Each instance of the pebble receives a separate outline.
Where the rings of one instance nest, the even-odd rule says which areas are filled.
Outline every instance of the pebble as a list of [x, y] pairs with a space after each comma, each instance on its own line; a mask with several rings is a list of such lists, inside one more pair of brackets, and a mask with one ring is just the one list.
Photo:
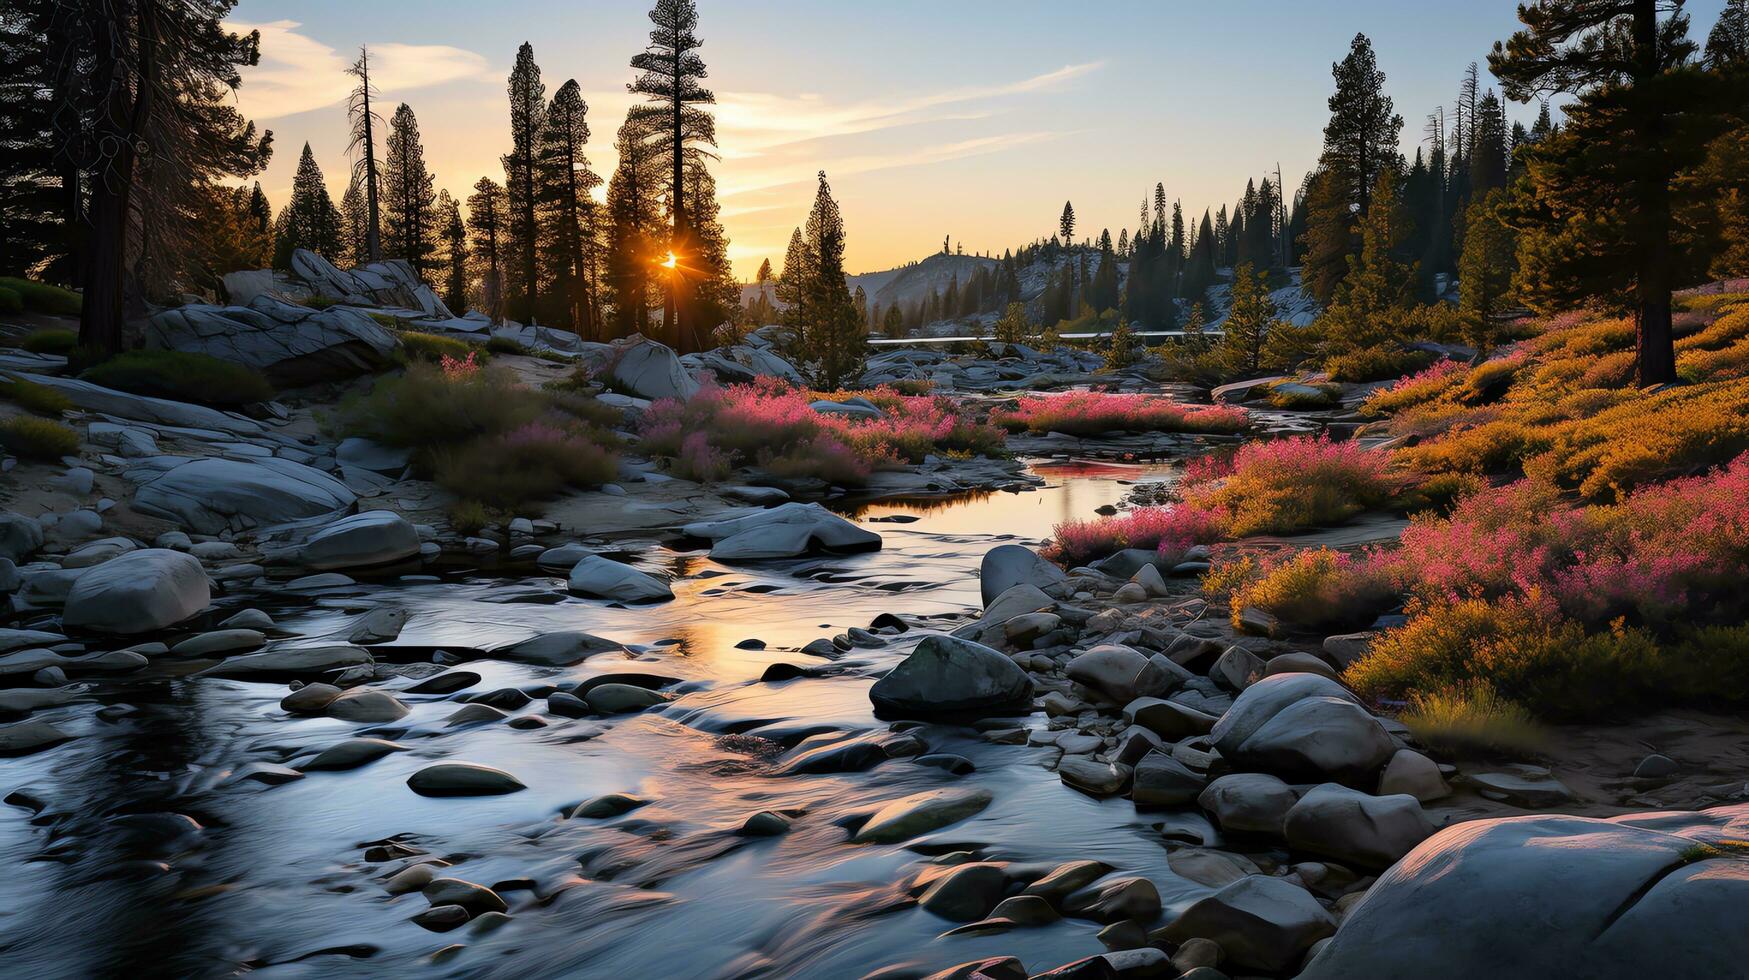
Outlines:
[[424, 767], [408, 777], [407, 784], [417, 794], [429, 796], [455, 796], [498, 795], [520, 791], [528, 787], [512, 774], [499, 769], [472, 763], [439, 763]]
[[751, 814], [743, 823], [738, 833], [743, 836], [774, 836], [786, 833], [790, 828], [790, 819], [768, 809]]

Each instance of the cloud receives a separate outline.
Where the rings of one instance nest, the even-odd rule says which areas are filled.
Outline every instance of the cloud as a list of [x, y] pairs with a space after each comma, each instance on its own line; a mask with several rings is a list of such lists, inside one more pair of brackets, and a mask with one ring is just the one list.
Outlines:
[[[299, 32], [300, 22], [281, 20], [261, 24], [227, 23], [229, 29], [241, 32], [257, 29], [261, 35], [261, 59], [259, 65], [244, 70], [238, 95], [240, 110], [251, 119], [269, 120], [336, 105], [346, 99], [354, 83], [344, 72], [357, 55], [354, 51], [341, 52]], [[373, 83], [387, 103], [404, 93], [449, 82], [489, 76], [489, 65], [482, 55], [449, 45], [370, 44]]]
[[948, 107], [1044, 91], [1101, 69], [1104, 61], [1076, 64], [1006, 84], [957, 88], [890, 100], [867, 100], [835, 106], [814, 93], [792, 96], [769, 93], [733, 92], [720, 94], [716, 114], [723, 141], [725, 158], [754, 158], [769, 150], [799, 142], [864, 133], [923, 122], [964, 121], [988, 117], [990, 111], [964, 108], [939, 112]]
[[[824, 165], [830, 176], [837, 177], [905, 167], [934, 164], [995, 153], [1057, 137], [1062, 134], [1041, 131], [990, 135], [945, 144], [926, 146], [896, 153], [853, 155], [834, 158]], [[719, 197], [725, 199], [813, 180], [820, 165], [808, 164], [813, 169], [800, 173], [770, 172], [750, 177], [744, 181], [723, 183], [719, 188]]]

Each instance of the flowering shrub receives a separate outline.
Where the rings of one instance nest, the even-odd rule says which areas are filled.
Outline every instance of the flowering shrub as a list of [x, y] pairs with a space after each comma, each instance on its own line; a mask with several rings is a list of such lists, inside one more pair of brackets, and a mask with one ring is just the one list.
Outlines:
[[1446, 393], [1457, 379], [1461, 378], [1468, 370], [1462, 362], [1447, 358], [1438, 361], [1418, 372], [1401, 378], [1391, 385], [1372, 392], [1362, 404], [1361, 410], [1368, 415], [1392, 414], [1437, 398]]
[[1140, 508], [1117, 515], [1082, 521], [1071, 521], [1056, 525], [1051, 541], [1041, 553], [1046, 558], [1068, 567], [1082, 565], [1129, 548], [1147, 549], [1180, 554], [1193, 545], [1220, 541], [1224, 536], [1218, 514], [1192, 506], [1173, 506]]
[[1415, 576], [1418, 591], [1429, 600], [1512, 597], [1544, 603], [1582, 623], [1599, 624], [1623, 614], [1649, 624], [1694, 616], [1707, 599], [1736, 602], [1739, 586], [1749, 571], [1749, 454], [1714, 473], [1644, 488], [1611, 505], [1580, 507], [1566, 501], [1549, 484], [1528, 480], [1459, 501], [1449, 518], [1420, 518], [1404, 531], [1397, 559]]
[[342, 401], [337, 412], [336, 425], [344, 434], [363, 436], [385, 444], [419, 449], [460, 444], [482, 436], [502, 433], [537, 420], [546, 407], [542, 394], [518, 385], [512, 374], [497, 368], [466, 370], [452, 373], [435, 364], [415, 363], [399, 377], [381, 377], [367, 395], [353, 395]]
[[1399, 565], [1373, 556], [1357, 556], [1327, 548], [1300, 550], [1284, 560], [1256, 567], [1233, 585], [1228, 603], [1236, 630], [1242, 609], [1257, 608], [1273, 615], [1283, 621], [1308, 628], [1357, 628], [1368, 624], [1397, 603], [1401, 592]]
[[883, 410], [882, 418], [859, 418], [813, 410], [809, 393], [763, 377], [752, 384], [704, 387], [689, 400], [665, 399], [656, 402], [645, 415], [640, 432], [644, 451], [677, 460], [693, 436], [703, 436], [691, 452], [695, 460], [707, 447], [723, 467], [755, 463], [789, 478], [813, 476], [840, 484], [864, 482], [872, 470], [921, 460], [935, 451], [991, 455], [1000, 451], [1003, 433], [964, 414], [947, 398], [902, 395], [884, 386], [866, 395]]
[[992, 421], [1013, 432], [1055, 432], [1084, 437], [1110, 431], [1147, 432], [1186, 432], [1224, 434], [1243, 432], [1250, 423], [1245, 410], [1230, 406], [1206, 406], [1186, 405], [1165, 397], [1140, 394], [1121, 394], [1092, 391], [1074, 391], [1061, 394], [1022, 397], [1011, 412], [992, 412]]
[[674, 474], [682, 478], [704, 483], [713, 483], [726, 478], [733, 470], [727, 454], [711, 446], [704, 432], [694, 432], [684, 437], [672, 467]]
[[1195, 507], [1218, 514], [1226, 535], [1234, 538], [1263, 533], [1280, 533], [1308, 527], [1339, 523], [1363, 511], [1388, 504], [1402, 488], [1402, 479], [1392, 471], [1389, 457], [1351, 443], [1304, 437], [1244, 444], [1229, 460], [1200, 461], [1188, 469], [1179, 490], [1184, 500]]
[[477, 358], [477, 352], [470, 349], [464, 358], [458, 359], [447, 354], [440, 355], [440, 368], [447, 379], [451, 381], [464, 381], [471, 378], [477, 374], [480, 368]]

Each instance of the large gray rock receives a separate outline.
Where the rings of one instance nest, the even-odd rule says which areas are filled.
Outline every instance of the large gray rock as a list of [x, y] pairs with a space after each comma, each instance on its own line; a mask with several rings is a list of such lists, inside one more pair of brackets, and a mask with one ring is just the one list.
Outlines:
[[189, 403], [119, 391], [72, 378], [20, 373], [19, 378], [56, 389], [79, 408], [137, 422], [223, 432], [246, 439], [258, 438], [267, 433], [266, 425], [243, 416]]
[[[1335, 932], [1335, 921], [1307, 890], [1282, 878], [1251, 874], [1194, 903], [1161, 931], [1167, 939], [1180, 945], [1193, 938], [1207, 938], [1219, 944], [1231, 964], [1272, 974], [1282, 973], [1297, 962], [1315, 942]], [[1478, 942], [1486, 933], [1465, 932], [1459, 941]], [[1359, 970], [1343, 976], [1372, 978], [1379, 975]]]
[[991, 714], [1028, 704], [1033, 689], [1028, 675], [1006, 655], [980, 644], [947, 635], [933, 635], [923, 638], [913, 653], [873, 685], [868, 693], [878, 713], [900, 717]]
[[501, 659], [548, 666], [570, 666], [599, 653], [624, 652], [625, 648], [619, 643], [581, 631], [561, 631], [543, 634], [489, 650], [491, 656]]
[[687, 372], [672, 349], [660, 343], [639, 337], [622, 350], [612, 372], [612, 378], [620, 388], [645, 399], [675, 398], [685, 400], [698, 392], [699, 384]]
[[980, 565], [980, 589], [983, 603], [987, 606], [1006, 591], [1016, 585], [1027, 584], [1044, 589], [1063, 581], [1067, 576], [1062, 570], [1024, 546], [1010, 544], [997, 546], [986, 553]]
[[799, 385], [805, 382], [799, 371], [789, 362], [771, 350], [747, 345], [738, 345], [719, 349], [680, 356], [680, 363], [690, 370], [708, 370], [721, 383], [750, 383], [759, 377], [776, 377]]
[[720, 560], [746, 560], [795, 557], [819, 550], [840, 551], [878, 550], [882, 543], [879, 535], [856, 526], [816, 503], [790, 503], [767, 509], [750, 508], [739, 516], [684, 525], [683, 532], [689, 536], [712, 540], [711, 557]]
[[68, 595], [63, 615], [65, 625], [110, 633], [131, 634], [160, 630], [188, 619], [206, 607], [210, 600], [210, 583], [199, 560], [188, 554], [165, 549], [146, 549], [127, 553], [90, 569], [78, 577]]
[[1289, 673], [1265, 677], [1244, 690], [1210, 732], [1219, 753], [1237, 768], [1254, 768], [1297, 779], [1354, 782], [1365, 780], [1391, 758], [1397, 747], [1380, 723], [1340, 683], [1316, 673]]
[[1064, 671], [1070, 679], [1094, 691], [1117, 704], [1128, 704], [1139, 698], [1164, 696], [1179, 687], [1189, 675], [1185, 670], [1162, 657], [1150, 658], [1129, 647], [1115, 644], [1107, 644], [1091, 648], [1070, 661]]
[[1742, 911], [1749, 902], [1749, 867], [1739, 842], [1749, 836], [1749, 804], [1698, 812], [1654, 812], [1604, 819], [1543, 814], [1455, 824], [1428, 839], [1382, 876], [1349, 911], [1335, 937], [1316, 954], [1301, 977], [1310, 980], [1365, 977], [1381, 980], [1528, 980], [1553, 976], [1614, 980], [1642, 980], [1649, 977], [1740, 977], [1749, 958], [1749, 930], [1742, 929]]
[[419, 555], [421, 542], [414, 525], [392, 511], [378, 510], [348, 516], [326, 525], [307, 538], [297, 553], [297, 563], [313, 570], [322, 571], [365, 567], [401, 561]]
[[327, 299], [358, 305], [392, 307], [416, 312], [428, 318], [451, 320], [453, 315], [429, 286], [423, 283], [405, 259], [392, 259], [360, 266], [349, 272], [343, 271], [318, 254], [305, 249], [295, 249], [290, 259], [291, 272], [318, 295]]
[[173, 521], [192, 531], [209, 535], [284, 524], [342, 512], [355, 504], [356, 496], [343, 484], [317, 469], [285, 459], [264, 456], [247, 461], [215, 457], [188, 459], [181, 457], [154, 457], [125, 475], [138, 484], [132, 504], [137, 512]]
[[34, 519], [9, 511], [0, 511], [0, 557], [15, 562], [23, 560], [42, 546], [44, 537], [41, 527]]
[[673, 592], [665, 581], [625, 564], [596, 555], [588, 555], [571, 567], [567, 587], [574, 594], [635, 603], [672, 600]]
[[145, 347], [200, 353], [258, 370], [276, 385], [293, 386], [373, 372], [391, 366], [398, 340], [365, 312], [340, 306], [319, 310], [279, 300], [270, 295], [257, 295], [245, 306], [185, 305], [152, 315], [144, 332]]
[[1283, 830], [1289, 846], [1329, 857], [1345, 863], [1376, 870], [1388, 867], [1434, 833], [1435, 828], [1414, 797], [1405, 794], [1374, 796], [1328, 782], [1309, 790], [1287, 813]]
[[1280, 779], [1264, 773], [1234, 773], [1221, 776], [1210, 783], [1198, 797], [1198, 804], [1213, 815], [1224, 831], [1281, 835], [1287, 814], [1298, 801], [1294, 790]]

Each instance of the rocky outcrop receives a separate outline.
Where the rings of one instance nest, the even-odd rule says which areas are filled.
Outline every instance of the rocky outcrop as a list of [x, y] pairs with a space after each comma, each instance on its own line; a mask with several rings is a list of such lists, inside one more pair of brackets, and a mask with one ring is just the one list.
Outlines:
[[120, 634], [144, 633], [162, 629], [191, 618], [210, 602], [210, 583], [199, 560], [188, 554], [165, 549], [145, 549], [128, 553], [83, 572], [71, 586], [62, 618], [67, 626]]
[[740, 516], [685, 525], [683, 531], [687, 536], [712, 540], [711, 557], [720, 560], [745, 560], [795, 557], [819, 550], [834, 551], [857, 551], [878, 550], [882, 543], [879, 535], [856, 526], [816, 503], [791, 503], [768, 509], [750, 509]]
[[357, 305], [392, 307], [416, 311], [427, 317], [450, 319], [453, 315], [428, 285], [424, 284], [406, 260], [394, 259], [368, 264], [345, 273], [319, 254], [303, 249], [296, 249], [290, 258], [291, 272], [317, 295], [335, 301]]
[[596, 555], [588, 555], [573, 565], [568, 578], [568, 588], [573, 594], [636, 603], [672, 600], [674, 596], [668, 584], [664, 581], [630, 566]]
[[245, 306], [188, 305], [163, 311], [150, 318], [144, 336], [146, 347], [200, 353], [258, 370], [277, 386], [294, 386], [378, 371], [389, 366], [398, 343], [394, 336], [364, 312], [339, 306], [318, 310], [259, 294]]
[[141, 513], [173, 521], [194, 532], [210, 534], [273, 526], [337, 513], [352, 508], [357, 499], [348, 487], [317, 469], [282, 458], [262, 457], [247, 461], [223, 458], [153, 457], [126, 472], [127, 479], [137, 484], [132, 506]]
[[610, 375], [616, 386], [639, 397], [653, 400], [663, 398], [688, 399], [699, 390], [699, 384], [688, 373], [672, 349], [658, 342], [635, 336], [627, 342], [616, 342], [614, 346], [620, 348]]
[[1453, 825], [1428, 839], [1382, 876], [1348, 913], [1335, 937], [1316, 954], [1301, 977], [1310, 980], [1365, 977], [1381, 980], [1526, 980], [1555, 976], [1632, 980], [1648, 977], [1738, 977], [1749, 960], [1749, 933], [1741, 928], [1742, 909], [1749, 900], [1749, 865], [1740, 842], [1749, 834], [1749, 806], [1738, 805], [1699, 812], [1655, 812], [1605, 819], [1551, 815], [1479, 820]]

